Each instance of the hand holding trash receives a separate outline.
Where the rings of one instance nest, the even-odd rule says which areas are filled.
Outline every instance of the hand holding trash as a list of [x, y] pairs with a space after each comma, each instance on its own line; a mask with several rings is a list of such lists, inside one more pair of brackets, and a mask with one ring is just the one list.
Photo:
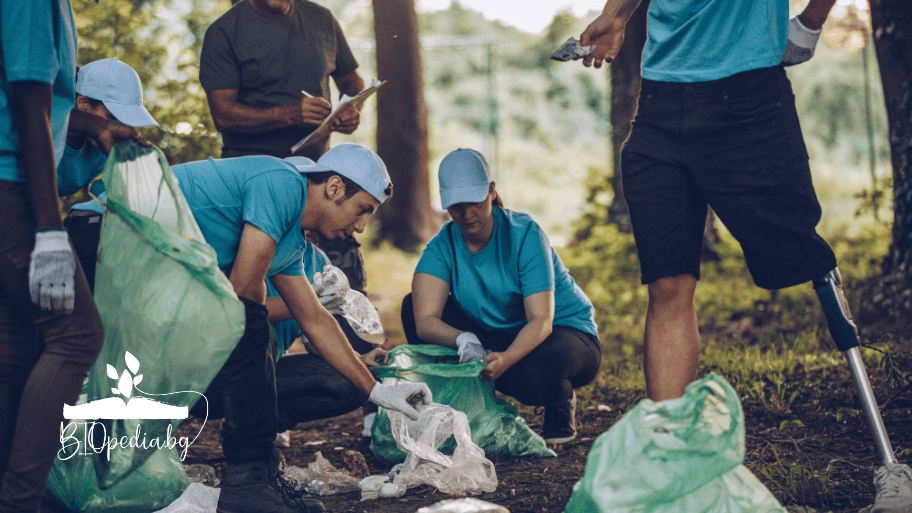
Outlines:
[[323, 272], [318, 272], [314, 274], [313, 287], [322, 305], [331, 313], [342, 315], [341, 307], [345, 304], [345, 296], [347, 291], [351, 290], [348, 279], [339, 268], [329, 265], [325, 265]]
[[368, 399], [375, 404], [388, 410], [400, 412], [413, 420], [418, 420], [419, 412], [432, 403], [432, 393], [425, 383], [401, 382], [387, 385], [378, 383], [374, 386]]
[[63, 230], [51, 230], [36, 233], [35, 245], [31, 255], [29, 271], [29, 288], [32, 301], [43, 310], [53, 312], [72, 313], [75, 301], [74, 282], [76, 266], [75, 256], [71, 248], [67, 233]]
[[484, 358], [486, 354], [484, 348], [479, 339], [474, 333], [468, 332], [464, 332], [457, 336], [456, 342], [459, 358], [459, 363], [465, 363], [480, 358]]

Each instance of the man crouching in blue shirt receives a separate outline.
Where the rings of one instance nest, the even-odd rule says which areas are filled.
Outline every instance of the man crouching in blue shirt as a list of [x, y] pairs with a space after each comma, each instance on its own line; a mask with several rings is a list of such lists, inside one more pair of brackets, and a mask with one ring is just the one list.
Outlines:
[[428, 405], [432, 394], [423, 383], [378, 384], [347, 341], [336, 320], [324, 309], [305, 275], [302, 258], [306, 243], [303, 230], [317, 231], [323, 239], [341, 238], [364, 230], [370, 217], [393, 191], [385, 165], [372, 150], [353, 144], [342, 144], [324, 154], [315, 166], [295, 166], [293, 162], [263, 155], [197, 162], [174, 166], [173, 171], [207, 242], [215, 249], [221, 267], [244, 304], [247, 318], [244, 335], [205, 394], [217, 414], [223, 414], [222, 445], [228, 464], [219, 499], [218, 512], [268, 512], [325, 511], [320, 501], [309, 499], [295, 501], [285, 496], [266, 472], [277, 430], [276, 394], [273, 358], [271, 354], [265, 279], [269, 279], [281, 297], [268, 300], [282, 302], [324, 359], [379, 405], [417, 419], [418, 411], [406, 401], [417, 394]]

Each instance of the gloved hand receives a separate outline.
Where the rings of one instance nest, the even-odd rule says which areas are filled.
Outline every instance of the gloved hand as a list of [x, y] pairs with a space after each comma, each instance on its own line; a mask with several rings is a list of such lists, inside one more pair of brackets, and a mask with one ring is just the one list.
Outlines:
[[822, 30], [811, 30], [805, 27], [797, 17], [789, 19], [788, 30], [788, 40], [782, 61], [785, 66], [790, 66], [802, 63], [808, 61], [813, 55], [813, 53]]
[[477, 336], [473, 333], [469, 332], [464, 332], [458, 335], [456, 341], [458, 352], [460, 358], [459, 363], [465, 363], [480, 358], [484, 358], [486, 354], [485, 350]]
[[388, 385], [377, 383], [372, 390], [369, 399], [373, 403], [386, 409], [401, 412], [412, 420], [418, 420], [420, 411], [432, 403], [432, 393], [425, 383], [400, 382]]
[[313, 287], [322, 305], [331, 313], [342, 315], [341, 307], [346, 303], [345, 298], [346, 292], [350, 290], [348, 279], [340, 269], [331, 265], [325, 265], [323, 272], [314, 273]]
[[31, 257], [29, 271], [29, 288], [32, 301], [44, 310], [53, 312], [72, 313], [75, 300], [74, 283], [76, 260], [69, 242], [67, 232], [63, 230], [37, 232], [35, 244]]

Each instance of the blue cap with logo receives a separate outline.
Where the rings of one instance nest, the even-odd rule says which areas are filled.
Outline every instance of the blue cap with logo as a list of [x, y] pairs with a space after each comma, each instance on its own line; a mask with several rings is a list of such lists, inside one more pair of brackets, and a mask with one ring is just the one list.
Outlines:
[[143, 94], [141, 82], [139, 77], [132, 67], [120, 61], [116, 57], [91, 62], [79, 69], [75, 89], [76, 93], [89, 98], [101, 101], [117, 120], [134, 127], [151, 126], [159, 126], [143, 105]]
[[439, 168], [438, 175], [442, 208], [446, 209], [455, 204], [462, 203], [477, 203], [483, 201], [488, 194], [491, 178], [488, 164], [483, 156], [476, 150], [460, 148], [449, 153], [442, 161]]
[[382, 204], [387, 198], [386, 190], [392, 185], [386, 166], [377, 154], [368, 148], [352, 143], [345, 143], [334, 147], [321, 156], [314, 166], [304, 168], [298, 167], [300, 173], [308, 173], [332, 171], [351, 180], [357, 184]]

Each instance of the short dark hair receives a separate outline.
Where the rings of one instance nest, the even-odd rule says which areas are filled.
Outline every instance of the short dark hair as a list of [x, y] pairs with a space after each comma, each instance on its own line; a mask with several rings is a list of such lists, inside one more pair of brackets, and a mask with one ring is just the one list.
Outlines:
[[80, 96], [86, 98], [89, 104], [92, 108], [97, 108], [104, 105], [103, 101], [92, 98], [84, 95], [79, 95], [78, 93], [77, 98]]
[[325, 183], [333, 176], [338, 176], [342, 181], [345, 188], [345, 192], [343, 198], [345, 200], [349, 199], [359, 192], [364, 190], [361, 186], [348, 178], [334, 171], [326, 171], [324, 172], [316, 172], [304, 174], [305, 178], [310, 182], [317, 184], [321, 184]]

